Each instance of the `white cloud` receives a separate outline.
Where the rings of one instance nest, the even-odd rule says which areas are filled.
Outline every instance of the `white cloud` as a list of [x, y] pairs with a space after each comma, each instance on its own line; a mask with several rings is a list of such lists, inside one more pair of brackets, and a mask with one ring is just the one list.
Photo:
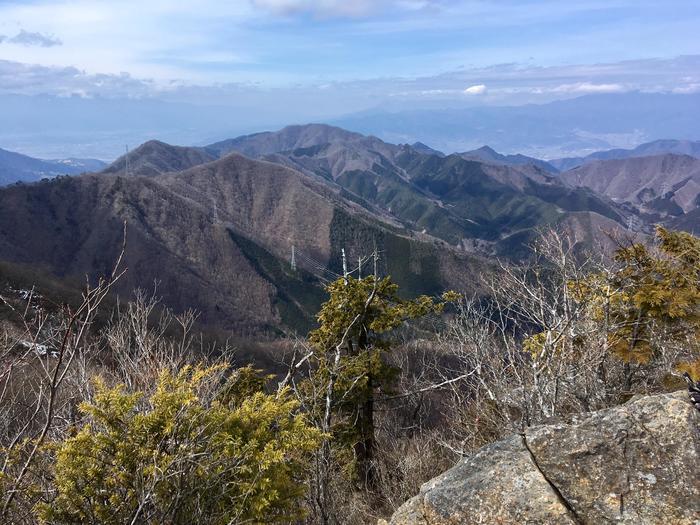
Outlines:
[[597, 84], [589, 82], [579, 82], [581, 83], [563, 84], [548, 90], [553, 93], [580, 93], [584, 94], [597, 93], [621, 93], [629, 90], [624, 86], [616, 83], [605, 83]]
[[679, 86], [672, 89], [672, 93], [679, 94], [691, 94], [700, 93], [700, 83], [693, 83], [683, 86]]
[[479, 85], [473, 85], [469, 87], [464, 90], [464, 93], [468, 95], [480, 95], [485, 93], [486, 91], [486, 85], [482, 84], [477, 84]]
[[424, 12], [439, 9], [443, 4], [445, 0], [250, 0], [251, 4], [256, 8], [277, 14], [288, 15], [307, 13], [321, 17], [345, 17], [354, 18], [367, 17], [391, 9], [407, 12]]
[[428, 90], [424, 90], [419, 93], [422, 95], [440, 95], [449, 93], [453, 92], [451, 90], [437, 89], [430, 89]]
[[[207, 69], [207, 65], [224, 62], [221, 54], [247, 55], [245, 48], [253, 30], [242, 26], [256, 15], [248, 0], [240, 0], [233, 2], [217, 2], [213, 0], [183, 0], [179, 2], [156, 0], [145, 2], [138, 0], [38, 0], [30, 2], [13, 0], [6, 2], [0, 0], [0, 34], [9, 36], [0, 46], [0, 59], [48, 67], [75, 67], [92, 74], [118, 74], [125, 70], [135, 77], [150, 78], [165, 82], [175, 79], [184, 79], [191, 82], [210, 82], [238, 80], [233, 74], [227, 74], [223, 67]], [[62, 46], [45, 47], [10, 44], [9, 37], [16, 35], [19, 28], [26, 28], [41, 35], [58, 35], [64, 41]], [[258, 52], [256, 46], [249, 46], [251, 55]]]
[[0, 94], [7, 93], [18, 93], [30, 95], [46, 94], [58, 96], [71, 96], [76, 95], [82, 98], [90, 98], [95, 96], [120, 98], [145, 97], [153, 95], [156, 91], [156, 87], [153, 83], [146, 80], [136, 79], [125, 73], [119, 75], [91, 74], [73, 67], [50, 67], [0, 60]]
[[292, 14], [307, 13], [323, 16], [356, 17], [365, 16], [379, 8], [383, 2], [379, 1], [365, 0], [251, 0], [253, 6], [278, 14], [288, 15]]
[[[42, 47], [53, 47], [62, 45], [62, 41], [59, 39], [52, 35], [47, 35], [37, 32], [29, 32], [25, 30], [21, 30], [18, 34], [11, 38], [6, 39], [7, 43], [17, 44], [29, 47], [33, 46]], [[5, 38], [3, 36], [0, 40], [1, 43]]]

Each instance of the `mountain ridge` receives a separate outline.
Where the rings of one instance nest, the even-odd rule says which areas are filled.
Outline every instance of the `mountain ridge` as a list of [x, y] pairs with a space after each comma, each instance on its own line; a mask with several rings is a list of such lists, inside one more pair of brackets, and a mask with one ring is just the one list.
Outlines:
[[587, 187], [616, 201], [629, 203], [645, 213], [660, 214], [680, 215], [692, 211], [700, 205], [700, 159], [686, 155], [667, 154], [644, 157], [631, 157], [620, 159], [596, 160], [562, 173], [559, 177], [569, 185]]
[[[201, 312], [201, 322], [240, 334], [264, 333], [273, 334], [310, 327], [323, 296], [322, 283], [342, 272], [341, 251], [353, 262], [377, 249], [381, 253], [380, 272], [392, 275], [407, 296], [440, 294], [447, 287], [472, 293], [476, 284], [467, 276], [488, 271], [495, 256], [519, 260], [529, 257], [527, 246], [541, 228], [562, 227], [583, 247], [605, 243], [606, 231], [623, 232], [631, 217], [648, 229], [654, 216], [625, 202], [617, 203], [571, 180], [572, 172], [554, 175], [533, 164], [512, 165], [440, 154], [431, 148], [389, 144], [380, 139], [318, 124], [244, 136], [203, 147], [176, 146], [150, 140], [128, 154], [129, 170], [124, 155], [103, 172], [0, 189], [0, 253], [10, 262], [40, 267], [57, 277], [94, 276], [107, 269], [120, 243], [121, 223], [128, 222], [128, 276], [118, 293], [128, 294], [135, 288], [151, 289], [160, 280], [166, 305], [178, 311], [192, 306]], [[694, 221], [695, 213], [667, 214], [666, 222]], [[292, 249], [299, 256], [296, 271], [290, 263]], [[623, 162], [649, 162], [643, 158]], [[682, 185], [673, 190], [681, 196]]]
[[174, 171], [181, 171], [202, 164], [216, 160], [219, 156], [214, 152], [204, 148], [171, 145], [158, 140], [149, 140], [134, 150], [120, 157], [102, 171], [106, 174], [153, 176]]
[[618, 94], [592, 94], [540, 104], [529, 104], [518, 106], [460, 106], [438, 109], [417, 108], [388, 110], [383, 108], [344, 116], [327, 122], [357, 132], [371, 134], [390, 142], [410, 143], [421, 141], [445, 152], [464, 151], [486, 144], [498, 151], [517, 152], [537, 158], [557, 158], [584, 155], [592, 151], [631, 146], [640, 142], [666, 138], [672, 136], [681, 139], [696, 140], [700, 135], [700, 123], [697, 118], [697, 109], [700, 105], [700, 94], [670, 94], [629, 92]]
[[[441, 155], [428, 148], [389, 144], [373, 136], [368, 137], [330, 126], [315, 124], [308, 126], [291, 126], [278, 131], [242, 137], [207, 147], [224, 153], [236, 149], [241, 153], [285, 165], [344, 189], [366, 208], [388, 215], [401, 222], [408, 228], [426, 233], [455, 245], [468, 246], [462, 240], [481, 238], [491, 243], [502, 244], [496, 232], [504, 233], [506, 213], [513, 213], [510, 234], [539, 225], [556, 222], [568, 212], [582, 212], [586, 208], [574, 201], [589, 201], [592, 210], [622, 223], [620, 212], [612, 210], [613, 204], [600, 201], [595, 204], [597, 197], [584, 191], [567, 187], [557, 177], [533, 164], [510, 165], [500, 162], [486, 162], [482, 159], [466, 159], [457, 154]], [[463, 177], [470, 178], [473, 188], [488, 186], [477, 199], [467, 202], [453, 202], [445, 183], [451, 186], [460, 185]], [[507, 241], [501, 249], [494, 245], [493, 250], [502, 252], [511, 244]], [[442, 176], [442, 182], [428, 180]], [[459, 176], [447, 174], [455, 169]]]
[[595, 152], [583, 157], [572, 157], [549, 160], [552, 165], [563, 171], [569, 170], [574, 168], [596, 160], [603, 160], [622, 159], [636, 157], [654, 156], [661, 154], [671, 153], [692, 156], [700, 159], [700, 141], [668, 139], [660, 139], [654, 141], [643, 143], [631, 149], [621, 149], [621, 148], [599, 151]]
[[85, 172], [94, 171], [104, 168], [106, 164], [96, 159], [82, 159], [72, 158], [52, 160], [37, 159], [20, 153], [0, 149], [0, 186], [20, 182], [35, 182], [44, 178], [49, 178], [62, 175], [73, 175]]
[[234, 154], [178, 172], [156, 175], [91, 174], [0, 189], [0, 251], [3, 260], [38, 268], [60, 277], [95, 276], [108, 270], [121, 245], [121, 223], [128, 222], [127, 245], [124, 262], [129, 269], [116, 291], [128, 297], [134, 288], [156, 289], [166, 305], [179, 312], [192, 307], [200, 312], [202, 323], [243, 335], [309, 329], [323, 297], [322, 278], [301, 260], [296, 271], [288, 264], [292, 246], [302, 255], [335, 272], [339, 272], [341, 246], [352, 260], [368, 255], [374, 245], [382, 252], [381, 271], [391, 273], [407, 294], [436, 294], [449, 287], [469, 288], [469, 283], [454, 268], [486, 266], [479, 258], [452, 249], [373, 216], [329, 186], [284, 166]]
[[533, 165], [551, 174], [555, 174], [560, 171], [551, 164], [546, 161], [520, 154], [502, 155], [489, 146], [485, 145], [476, 149], [458, 154], [467, 160], [481, 160], [494, 163], [512, 166], [520, 166]]

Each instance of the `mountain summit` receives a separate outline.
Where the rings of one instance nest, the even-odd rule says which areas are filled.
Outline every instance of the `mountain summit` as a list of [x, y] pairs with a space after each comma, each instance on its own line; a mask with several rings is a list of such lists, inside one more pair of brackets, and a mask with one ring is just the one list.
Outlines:
[[154, 176], [165, 173], [183, 170], [218, 159], [216, 152], [201, 148], [174, 146], [154, 139], [143, 144], [134, 150], [122, 156], [103, 171], [107, 174], [123, 175]]

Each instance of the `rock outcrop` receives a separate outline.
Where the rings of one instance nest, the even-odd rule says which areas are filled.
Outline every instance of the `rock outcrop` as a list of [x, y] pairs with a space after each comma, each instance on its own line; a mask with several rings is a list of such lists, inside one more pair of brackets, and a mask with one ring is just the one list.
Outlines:
[[700, 414], [688, 400], [686, 391], [677, 393], [635, 398], [621, 406], [581, 416], [567, 423], [536, 426], [483, 448], [440, 476], [423, 485], [419, 495], [405, 503], [390, 520], [391, 525], [516, 524], [700, 524]]

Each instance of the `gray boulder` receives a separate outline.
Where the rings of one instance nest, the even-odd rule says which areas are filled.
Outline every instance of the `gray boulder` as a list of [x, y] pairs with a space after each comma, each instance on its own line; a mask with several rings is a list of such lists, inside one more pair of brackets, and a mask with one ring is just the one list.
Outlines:
[[440, 476], [423, 485], [420, 494], [403, 505], [390, 520], [391, 525], [514, 524], [700, 524], [700, 413], [689, 403], [686, 391], [672, 394], [638, 397], [618, 407], [580, 416], [566, 423], [529, 427], [523, 435], [514, 435], [483, 448]]

